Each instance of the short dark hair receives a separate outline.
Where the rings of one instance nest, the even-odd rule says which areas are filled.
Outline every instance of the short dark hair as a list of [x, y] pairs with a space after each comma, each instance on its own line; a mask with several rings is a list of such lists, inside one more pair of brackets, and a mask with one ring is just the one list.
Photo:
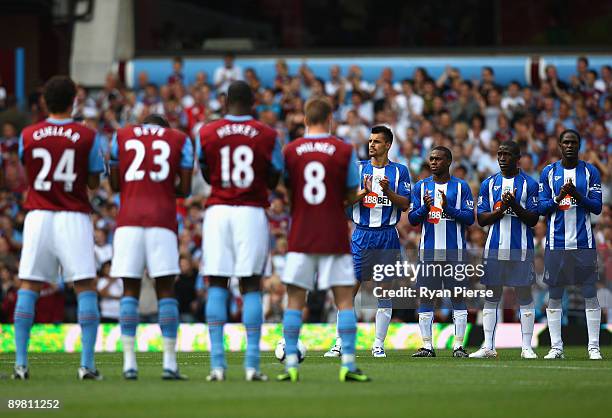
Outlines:
[[490, 66], [485, 66], [484, 65], [483, 70], [485, 70], [489, 71], [492, 75], [494, 75], [494, 71], [492, 67]]
[[373, 127], [372, 126], [371, 133], [374, 134], [382, 134], [385, 140], [385, 142], [389, 143], [393, 143], [393, 134], [391, 130], [387, 127], [383, 125], [378, 125]]
[[444, 146], [434, 146], [436, 147], [432, 148], [432, 152], [435, 151], [440, 151], [444, 153], [447, 159], [452, 162], [452, 155], [451, 150]]
[[62, 113], [67, 111], [73, 104], [76, 93], [76, 85], [70, 77], [66, 76], [54, 76], [48, 80], [44, 87], [44, 97], [49, 113]]
[[245, 81], [239, 80], [231, 83], [228, 89], [227, 100], [228, 105], [236, 104], [248, 107], [252, 106], [254, 99], [253, 93], [249, 85]]
[[314, 98], [307, 101], [304, 107], [305, 119], [307, 125], [316, 125], [320, 124], [325, 123], [332, 112], [332, 108], [331, 104], [328, 99], [324, 98]]
[[509, 149], [512, 155], [516, 156], [520, 156], [521, 153], [519, 144], [515, 141], [511, 140], [507, 140], [500, 143], [499, 146], [500, 147], [504, 146], [505, 147]]
[[575, 130], [573, 129], [566, 129], [560, 133], [558, 140], [558, 142], [562, 142], [561, 141], [566, 134], [572, 134], [576, 136], [580, 144], [581, 140], [581, 137], [579, 133]]
[[578, 62], [585, 62], [583, 63], [587, 66], [589, 65], [589, 61], [587, 57], [583, 56], [582, 56], [577, 59]]
[[485, 119], [482, 114], [478, 113], [475, 113], [472, 117], [470, 121], [472, 124], [475, 119], [476, 119], [480, 121], [481, 123], [481, 125], [484, 129], [485, 123]]
[[172, 61], [174, 62], [172, 63], [178, 63], [183, 64], [183, 58], [180, 56], [175, 56]]
[[162, 127], [169, 128], [170, 127], [169, 123], [165, 117], [159, 114], [151, 114], [147, 116], [146, 116], [143, 121], [144, 124], [150, 124], [157, 125]]

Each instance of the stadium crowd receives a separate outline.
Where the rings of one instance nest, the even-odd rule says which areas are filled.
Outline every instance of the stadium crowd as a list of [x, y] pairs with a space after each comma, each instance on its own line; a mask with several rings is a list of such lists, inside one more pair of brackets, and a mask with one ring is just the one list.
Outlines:
[[[225, 92], [230, 82], [237, 79], [246, 79], [256, 96], [256, 117], [277, 130], [280, 138], [287, 143], [304, 134], [304, 102], [311, 97], [329, 96], [335, 110], [335, 122], [331, 132], [354, 146], [360, 158], [366, 159], [369, 128], [379, 123], [391, 127], [396, 137], [389, 157], [408, 166], [413, 182], [431, 175], [426, 158], [432, 146], [444, 145], [453, 151], [452, 174], [468, 181], [476, 197], [481, 180], [498, 170], [497, 149], [501, 141], [514, 138], [522, 148], [521, 169], [538, 180], [542, 167], [560, 158], [557, 142], [558, 134], [566, 128], [576, 129], [583, 137], [581, 157], [596, 166], [601, 173], [604, 198], [604, 212], [595, 219], [597, 244], [600, 249], [600, 304], [610, 307], [612, 282], [612, 203], [610, 197], [612, 174], [612, 138], [612, 67], [591, 68], [586, 57], [577, 61], [575, 75], [569, 80], [560, 80], [553, 65], [548, 66], [544, 77], [535, 86], [521, 86], [517, 81], [500, 86], [491, 67], [483, 67], [479, 80], [465, 80], [458, 69], [450, 67], [436, 80], [423, 68], [418, 68], [411, 74], [397, 73], [386, 67], [375, 82], [364, 81], [360, 66], [352, 65], [345, 74], [336, 66], [332, 66], [326, 79], [318, 79], [306, 63], [292, 75], [283, 59], [276, 62], [276, 76], [272, 85], [263, 85], [254, 69], [235, 66], [233, 54], [226, 54], [223, 65], [211, 74], [199, 72], [193, 81], [185, 78], [181, 58], [173, 59], [173, 71], [162, 86], [151, 83], [146, 72], [138, 73], [134, 89], [126, 88], [115, 74], [108, 74], [102, 88], [94, 90], [79, 86], [73, 116], [99, 133], [107, 160], [113, 132], [120, 126], [140, 122], [151, 113], [164, 114], [172, 126], [193, 135], [202, 124], [223, 116], [225, 109]], [[25, 125], [45, 119], [46, 113], [41, 91], [30, 94], [27, 112], [20, 110], [14, 97], [0, 94], [0, 148], [2, 153], [5, 187], [0, 193], [0, 322], [11, 322], [16, 297], [18, 266], [24, 216], [22, 204], [27, 181], [18, 156], [19, 133]], [[202, 214], [208, 188], [195, 167], [193, 196], [178, 201], [180, 261], [181, 273], [175, 284], [182, 322], [202, 321], [206, 294], [206, 282], [197, 272], [201, 258]], [[122, 281], [109, 277], [113, 233], [119, 202], [106, 181], [92, 195], [101, 315], [106, 322], [118, 321]], [[285, 260], [289, 215], [284, 190], [280, 187], [270, 198], [269, 216], [271, 253], [268, 278], [264, 281], [264, 309], [266, 322], [281, 322], [285, 297], [284, 288], [279, 279]], [[49, 284], [41, 295], [36, 312], [36, 322], [76, 322], [76, 299], [71, 286], [59, 280], [54, 284]], [[336, 322], [335, 310], [326, 292], [312, 292], [309, 297], [306, 319], [310, 322]], [[156, 320], [157, 309], [153, 283], [145, 279], [140, 307], [142, 320]], [[543, 283], [543, 259], [539, 254], [535, 262], [538, 281], [534, 288], [539, 320], [545, 320], [546, 289]], [[402, 216], [398, 228], [403, 246], [408, 250], [417, 249], [420, 232]], [[468, 231], [469, 247], [477, 249], [484, 247], [486, 231], [474, 224]], [[504, 321], [517, 322], [516, 305], [511, 289], [504, 299]], [[242, 299], [234, 285], [230, 317], [239, 322]], [[546, 228], [542, 219], [535, 229], [537, 248], [542, 249]], [[415, 321], [414, 310], [397, 310], [393, 317], [400, 321]], [[567, 302], [571, 313], [582, 311], [581, 300], [570, 293]], [[375, 310], [360, 310], [360, 320], [371, 320]], [[450, 310], [440, 309], [437, 320], [447, 321]], [[609, 323], [612, 311], [604, 310]]]

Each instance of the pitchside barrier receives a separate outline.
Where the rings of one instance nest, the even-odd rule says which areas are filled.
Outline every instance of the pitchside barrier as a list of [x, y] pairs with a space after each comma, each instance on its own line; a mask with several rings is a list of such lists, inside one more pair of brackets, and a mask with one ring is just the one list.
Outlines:
[[[33, 326], [29, 346], [30, 352], [42, 353], [57, 352], [81, 352], [80, 333], [79, 324], [37, 324]], [[414, 323], [391, 323], [385, 345], [385, 349], [410, 350], [416, 349], [422, 345], [418, 324]], [[206, 324], [180, 324], [177, 340], [177, 350], [185, 352], [207, 352], [210, 346]], [[300, 338], [309, 351], [327, 350], [335, 342], [335, 324], [303, 324]], [[137, 352], [162, 352], [162, 338], [158, 324], [143, 324], [138, 327], [136, 339]], [[100, 324], [96, 347], [96, 352], [122, 352], [119, 324]], [[521, 335], [520, 323], [502, 323], [497, 325], [496, 338], [496, 348], [521, 348]], [[226, 324], [225, 329], [225, 350], [238, 352], [246, 350], [246, 335], [242, 324]], [[453, 344], [454, 326], [450, 324], [434, 324], [433, 329], [434, 347], [440, 349], [451, 349]], [[262, 328], [261, 350], [271, 352], [282, 337], [282, 324], [264, 324]], [[565, 345], [587, 345], [586, 327], [575, 325], [564, 327], [563, 334]], [[370, 350], [375, 336], [375, 328], [373, 323], [359, 323], [357, 335], [357, 349]], [[3, 324], [0, 328], [0, 353], [10, 353], [15, 351], [13, 325]], [[466, 346], [477, 347], [484, 341], [482, 327], [469, 324], [466, 331]], [[549, 337], [546, 324], [536, 323], [532, 343], [534, 347], [549, 347]], [[601, 336], [601, 346], [611, 345], [612, 341], [612, 324], [602, 325]]]
[[[277, 59], [282, 58], [287, 62], [290, 74], [298, 74], [299, 67], [305, 63], [311, 68], [317, 78], [328, 80], [331, 65], [340, 65], [342, 75], [346, 76], [351, 65], [357, 64], [363, 69], [363, 80], [373, 83], [378, 79], [383, 68], [388, 67], [393, 68], [395, 81], [400, 81], [406, 78], [412, 78], [414, 71], [417, 67], [424, 67], [432, 78], [438, 78], [449, 64], [460, 70], [463, 78], [467, 80], [480, 80], [483, 65], [489, 66], [494, 69], [496, 82], [505, 85], [514, 79], [522, 85], [530, 85], [544, 75], [546, 65], [553, 64], [557, 67], [559, 78], [567, 82], [576, 71], [576, 62], [578, 55], [569, 55], [485, 55], [463, 56], [384, 56], [287, 57], [279, 56], [237, 57], [235, 64], [243, 69], [253, 68], [264, 86], [272, 86], [276, 74], [275, 65]], [[134, 87], [139, 73], [146, 70], [150, 81], [159, 85], [165, 84], [172, 71], [172, 57], [152, 58], [141, 57], [116, 64], [116, 69], [129, 87]], [[214, 58], [192, 57], [185, 56], [183, 71], [186, 83], [194, 83], [197, 72], [205, 72], [208, 77], [208, 82], [212, 84], [215, 69], [223, 65], [222, 56]], [[600, 71], [601, 66], [612, 64], [612, 55], [597, 55], [589, 54], [589, 67]]]

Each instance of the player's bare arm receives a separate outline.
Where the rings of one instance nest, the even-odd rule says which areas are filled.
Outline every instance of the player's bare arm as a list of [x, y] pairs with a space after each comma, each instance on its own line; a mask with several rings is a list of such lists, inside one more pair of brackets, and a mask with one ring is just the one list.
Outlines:
[[479, 213], [477, 216], [478, 224], [483, 227], [493, 224], [502, 218], [503, 218], [504, 214], [507, 209], [506, 205], [502, 200], [502, 205], [498, 208], [490, 212]]
[[354, 189], [348, 189], [345, 195], [345, 201], [351, 202], [351, 201], [355, 202], [359, 200], [359, 199], [356, 198], [359, 193], [358, 192], [356, 188]]
[[100, 185], [100, 177], [99, 173], [93, 173], [88, 175], [87, 181], [87, 185], [90, 190], [97, 190]]
[[109, 175], [110, 184], [112, 191], [116, 193], [120, 192], [120, 175], [118, 166], [111, 166], [110, 169], [110, 177]]
[[281, 172], [274, 170], [271, 169], [266, 180], [266, 184], [269, 189], [271, 190], [275, 190], [279, 183], [281, 176]]
[[177, 197], [188, 197], [191, 193], [192, 169], [181, 169], [178, 178], [178, 183], [175, 190]]

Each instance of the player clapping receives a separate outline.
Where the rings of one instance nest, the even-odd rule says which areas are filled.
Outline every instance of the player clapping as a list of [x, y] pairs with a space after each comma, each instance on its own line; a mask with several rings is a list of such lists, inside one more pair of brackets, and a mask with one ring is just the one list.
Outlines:
[[545, 273], [544, 282], [550, 286], [547, 313], [548, 326], [551, 340], [551, 348], [545, 359], [560, 359], [564, 357], [561, 333], [562, 301], [565, 285], [579, 285], [585, 301], [585, 311], [588, 334], [588, 355], [591, 360], [602, 360], [599, 344], [601, 313], [595, 284], [598, 278], [596, 243], [591, 222], [591, 213], [598, 215], [602, 210], [602, 197], [600, 175], [598, 170], [591, 164], [579, 159], [578, 155], [581, 142], [580, 134], [573, 130], [565, 130], [560, 135], [558, 141], [562, 159], [545, 167], [541, 175], [539, 193], [539, 213], [546, 216], [547, 226], [545, 257]]
[[484, 274], [481, 281], [494, 295], [486, 299], [483, 311], [483, 325], [485, 341], [480, 349], [469, 356], [473, 358], [490, 358], [498, 356], [495, 347], [495, 331], [497, 324], [497, 314], [504, 286], [513, 286], [520, 306], [520, 317], [522, 336], [522, 348], [521, 357], [527, 359], [538, 358], [531, 346], [534, 326], [535, 312], [531, 286], [535, 282], [533, 228], [538, 221], [538, 185], [534, 180], [519, 169], [520, 149], [515, 141], [505, 141], [498, 147], [498, 161], [501, 171], [485, 179], [481, 186], [478, 202], [478, 222], [482, 227], [489, 226], [488, 236], [483, 254], [484, 264]]

